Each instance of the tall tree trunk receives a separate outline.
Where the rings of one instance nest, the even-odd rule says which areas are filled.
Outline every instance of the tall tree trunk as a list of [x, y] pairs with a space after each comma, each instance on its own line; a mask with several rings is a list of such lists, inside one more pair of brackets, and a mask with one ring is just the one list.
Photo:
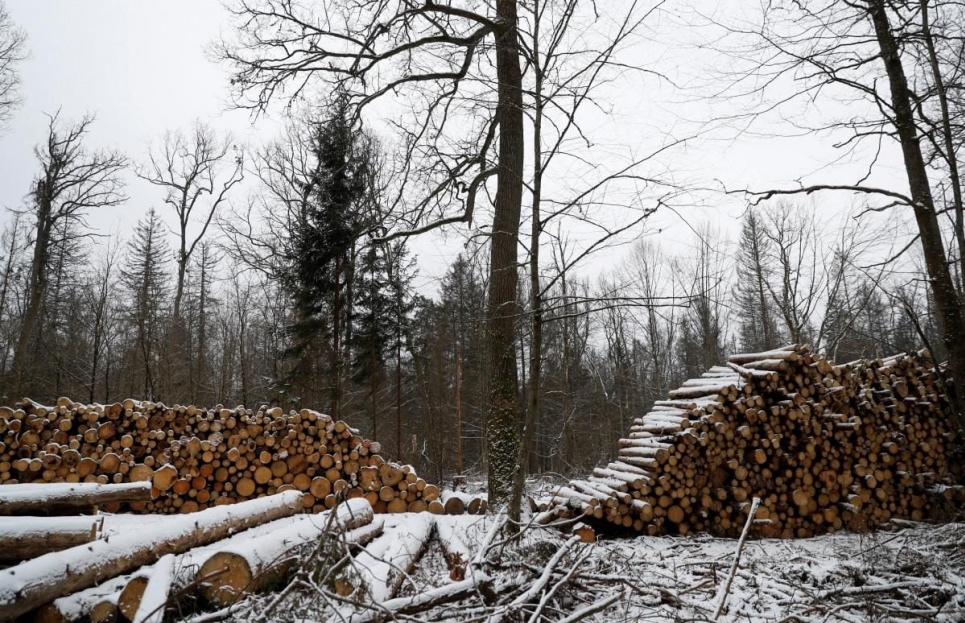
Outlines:
[[929, 64], [931, 69], [940, 106], [942, 131], [945, 151], [944, 156], [949, 168], [949, 183], [952, 189], [955, 218], [955, 235], [958, 248], [961, 292], [965, 292], [965, 206], [963, 202], [961, 181], [959, 173], [948, 101], [948, 92], [942, 75], [928, 13], [928, 0], [920, 0], [922, 31], [928, 53]]
[[[510, 501], [519, 455], [519, 402], [515, 348], [518, 270], [518, 238], [523, 187], [524, 143], [522, 80], [519, 59], [516, 0], [496, 0], [496, 64], [498, 88], [497, 116], [500, 124], [497, 187], [494, 204], [495, 214], [492, 228], [488, 319], [490, 348], [490, 394], [488, 424], [489, 468], [488, 488], [490, 508], [497, 510]], [[519, 521], [519, 506], [511, 504], [508, 510], [510, 521]]]
[[901, 146], [923, 252], [927, 272], [941, 325], [943, 341], [948, 354], [949, 371], [954, 387], [950, 389], [950, 398], [957, 414], [963, 411], [962, 393], [965, 380], [965, 325], [958, 295], [950, 274], [940, 226], [936, 212], [923, 156], [916, 129], [914, 114], [898, 44], [891, 29], [884, 0], [869, 0], [869, 13], [873, 24], [889, 83], [895, 126]]
[[539, 275], [540, 239], [542, 224], [540, 208], [542, 179], [542, 164], [541, 135], [543, 104], [542, 94], [543, 78], [539, 48], [539, 27], [540, 5], [539, 0], [534, 0], [533, 13], [534, 17], [533, 48], [533, 57], [536, 64], [535, 71], [533, 127], [533, 182], [531, 216], [529, 282], [532, 311], [529, 368], [530, 372], [528, 402], [516, 476], [513, 487], [511, 507], [521, 508], [527, 471], [535, 450], [536, 430], [539, 421], [542, 372], [542, 328], [543, 320], [542, 297]]
[[331, 363], [331, 372], [332, 376], [330, 413], [333, 419], [339, 419], [341, 359], [341, 342], [340, 344], [342, 303], [341, 288], [341, 257], [337, 256], [335, 260], [335, 283], [333, 313], [333, 329]]
[[44, 186], [42, 182], [38, 186], [38, 201], [39, 205], [36, 234], [29, 284], [29, 298], [14, 354], [13, 367], [13, 380], [16, 393], [22, 393], [27, 356], [40, 313], [44, 295], [48, 280], [47, 272], [50, 248], [50, 225], [47, 220], [51, 209], [49, 201], [45, 197]]

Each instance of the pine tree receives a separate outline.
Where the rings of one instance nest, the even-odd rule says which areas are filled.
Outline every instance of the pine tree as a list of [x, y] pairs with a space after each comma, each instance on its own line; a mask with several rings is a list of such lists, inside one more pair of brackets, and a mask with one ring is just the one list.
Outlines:
[[162, 397], [159, 383], [159, 351], [163, 329], [163, 314], [169, 289], [169, 276], [165, 268], [172, 256], [166, 240], [166, 228], [153, 208], [136, 225], [132, 239], [128, 243], [128, 253], [125, 266], [122, 272], [122, 282], [127, 289], [130, 301], [129, 318], [135, 329], [137, 354], [136, 358], [143, 367], [143, 395], [149, 399], [158, 400]]
[[769, 350], [780, 346], [782, 339], [778, 333], [776, 320], [779, 316], [774, 309], [769, 290], [768, 281], [770, 277], [767, 261], [769, 240], [764, 231], [765, 226], [755, 210], [750, 209], [744, 217], [736, 254], [737, 278], [735, 300], [739, 316], [739, 349], [748, 352]]
[[[347, 285], [351, 280], [354, 259], [352, 251], [360, 234], [369, 224], [366, 214], [366, 201], [371, 198], [371, 143], [351, 120], [345, 99], [336, 102], [330, 118], [313, 124], [311, 154], [315, 166], [302, 191], [306, 199], [291, 232], [290, 264], [283, 269], [283, 280], [294, 301], [297, 317], [292, 329], [293, 343], [290, 354], [304, 360], [320, 339], [329, 344], [330, 413], [337, 417], [341, 396], [341, 381], [344, 353], [342, 337], [347, 325]], [[314, 365], [295, 365], [295, 373], [313, 370]]]

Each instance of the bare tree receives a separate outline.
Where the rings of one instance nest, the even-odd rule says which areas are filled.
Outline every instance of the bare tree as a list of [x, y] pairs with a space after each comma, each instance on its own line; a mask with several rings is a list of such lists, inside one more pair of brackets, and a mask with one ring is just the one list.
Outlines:
[[6, 9], [6, 4], [0, 1], [0, 129], [4, 126], [20, 101], [18, 65], [27, 58], [26, 42], [27, 38], [26, 33], [15, 25]]
[[[417, 177], [423, 184], [418, 199], [392, 236], [412, 235], [451, 223], [471, 222], [477, 195], [489, 178], [496, 177], [491, 249], [488, 316], [490, 343], [490, 502], [495, 509], [508, 499], [517, 465], [519, 441], [519, 407], [515, 345], [518, 237], [523, 189], [524, 143], [523, 104], [517, 0], [497, 0], [492, 7], [467, 8], [446, 2], [417, 4], [408, 0], [347, 2], [333, 2], [314, 15], [307, 7], [279, 0], [242, 0], [236, 4], [241, 37], [237, 44], [222, 46], [221, 55], [234, 65], [240, 104], [262, 111], [289, 87], [288, 97], [297, 97], [318, 81], [334, 92], [348, 94], [358, 112], [385, 95], [407, 96], [414, 123], [400, 125], [406, 157], [399, 176], [403, 188]], [[467, 78], [471, 71], [481, 71], [497, 84], [494, 102], [491, 88]], [[459, 215], [449, 213], [451, 205], [464, 207]]]
[[[161, 146], [150, 151], [148, 165], [134, 169], [139, 177], [165, 190], [164, 203], [173, 210], [177, 218], [177, 274], [173, 304], [173, 316], [176, 322], [180, 322], [186, 275], [194, 251], [203, 239], [220, 206], [226, 201], [231, 190], [243, 180], [243, 162], [240, 152], [234, 154], [230, 137], [219, 138], [210, 127], [197, 121], [188, 137], [181, 131], [165, 133]], [[195, 220], [197, 232], [189, 231]]]
[[[755, 58], [753, 65], [739, 69], [750, 93], [766, 100], [765, 109], [777, 108], [798, 98], [785, 92], [768, 99], [768, 92], [792, 76], [802, 88], [795, 94], [804, 98], [847, 98], [848, 106], [841, 118], [824, 119], [818, 130], [830, 130], [844, 136], [835, 144], [852, 152], [863, 142], [872, 141], [875, 157], [853, 183], [813, 183], [790, 189], [776, 189], [754, 194], [761, 200], [781, 195], [834, 191], [858, 193], [878, 202], [870, 210], [879, 212], [897, 207], [907, 208], [914, 217], [927, 275], [948, 354], [952, 401], [958, 411], [964, 408], [960, 389], [965, 381], [965, 318], [960, 296], [949, 267], [955, 259], [948, 253], [941, 215], [950, 214], [953, 231], [965, 223], [959, 215], [960, 194], [959, 163], [962, 134], [956, 131], [958, 115], [949, 96], [961, 83], [962, 8], [959, 2], [861, 0], [853, 2], [822, 0], [799, 2], [790, 0], [766, 4], [760, 22], [733, 27], [733, 31], [756, 40], [757, 49], [738, 58]], [[901, 151], [908, 191], [868, 183], [886, 141]], [[943, 196], [935, 194], [944, 188], [952, 193], [946, 209]], [[956, 230], [951, 237], [960, 247], [965, 235]]]
[[89, 152], [82, 143], [94, 118], [87, 115], [78, 122], [61, 127], [59, 115], [50, 116], [47, 141], [34, 150], [42, 171], [34, 181], [34, 188], [28, 196], [28, 206], [25, 211], [36, 220], [33, 235], [33, 253], [30, 270], [29, 287], [29, 299], [14, 354], [13, 367], [14, 381], [18, 387], [23, 383], [29, 351], [48, 284], [52, 249], [60, 243], [58, 232], [66, 231], [74, 235], [74, 228], [64, 224], [84, 226], [86, 215], [90, 210], [117, 205], [124, 200], [120, 173], [126, 165], [126, 159], [118, 153], [109, 151]]
[[110, 243], [100, 263], [84, 289], [84, 300], [88, 315], [88, 330], [90, 335], [88, 397], [90, 402], [94, 402], [103, 359], [107, 357], [114, 337], [114, 326], [116, 322], [116, 309], [112, 302], [112, 293], [117, 285], [115, 271], [119, 246], [116, 239]]
[[[522, 4], [525, 26], [521, 31], [521, 49], [526, 61], [524, 104], [532, 126], [532, 168], [526, 185], [531, 194], [529, 245], [529, 379], [523, 379], [528, 389], [528, 401], [518, 464], [524, 467], [516, 473], [511, 504], [520, 505], [525, 483], [526, 465], [530, 463], [541, 409], [544, 317], [547, 296], [560, 277], [544, 279], [540, 251], [547, 228], [565, 229], [560, 221], [581, 225], [589, 224], [600, 232], [599, 237], [571, 256], [569, 268], [614, 243], [621, 235], [641, 225], [653, 212], [659, 200], [654, 198], [652, 205], [638, 205], [641, 185], [655, 182], [637, 171], [653, 156], [633, 158], [612, 170], [597, 166], [576, 184], [562, 184], [564, 190], [552, 189], [554, 178], [573, 177], [576, 164], [594, 160], [591, 155], [593, 145], [582, 126], [586, 110], [601, 107], [595, 98], [600, 86], [611, 80], [614, 69], [625, 70], [618, 56], [654, 9], [644, 11], [637, 1], [616, 7], [605, 15], [599, 13], [591, 3], [574, 0], [536, 0]], [[621, 184], [630, 184], [634, 189], [625, 199], [629, 209], [640, 209], [616, 226], [608, 227], [588, 215], [613, 200]], [[580, 34], [589, 24], [609, 33], [590, 45]]]

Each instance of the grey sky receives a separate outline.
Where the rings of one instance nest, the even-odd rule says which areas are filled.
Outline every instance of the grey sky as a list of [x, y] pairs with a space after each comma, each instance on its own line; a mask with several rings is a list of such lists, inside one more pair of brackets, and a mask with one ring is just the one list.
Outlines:
[[[90, 147], [115, 147], [135, 160], [143, 159], [148, 143], [169, 129], [186, 128], [197, 118], [223, 132], [230, 131], [238, 142], [256, 142], [274, 136], [280, 121], [262, 118], [254, 129], [246, 112], [227, 110], [227, 71], [206, 58], [204, 48], [230, 25], [226, 11], [213, 0], [5, 0], [13, 20], [27, 31], [31, 57], [21, 68], [24, 104], [14, 115], [8, 131], [0, 137], [0, 207], [17, 208], [36, 171], [32, 147], [45, 136], [46, 113], [57, 112], [71, 119], [90, 111], [98, 116], [89, 140]], [[821, 170], [831, 154], [827, 140], [766, 138], [747, 135], [737, 140], [697, 140], [661, 160], [660, 167], [680, 181], [702, 187], [785, 186], [807, 173], [844, 178], [856, 171], [848, 163]], [[707, 103], [686, 103], [694, 93], [679, 91], [652, 77], [628, 74], [611, 92], [613, 114], [598, 118], [598, 139], [617, 151], [645, 151], [665, 142], [667, 134], [685, 135], [692, 129], [688, 122], [706, 113]], [[689, 19], [687, 11], [672, 5], [649, 21], [652, 36], [635, 50], [631, 57], [685, 85], [714, 66], [713, 54], [676, 44], [705, 36], [705, 32], [685, 33], [678, 24]], [[150, 205], [161, 207], [159, 191], [129, 175], [128, 203], [92, 216], [90, 223], [104, 234], [118, 228], [123, 236]], [[713, 220], [732, 238], [744, 203], [737, 198], [705, 193], [695, 196], [694, 206], [679, 213], [691, 222]], [[455, 235], [444, 241], [439, 235], [422, 238], [412, 245], [427, 280], [439, 274], [441, 265], [452, 260], [460, 245]], [[665, 212], [651, 222], [650, 229], [664, 229], [663, 241], [683, 240], [689, 233], [676, 214]], [[850, 205], [849, 197], [826, 198], [837, 214]], [[612, 253], [593, 260], [596, 267], [611, 268], [618, 256]], [[882, 177], [902, 189], [903, 182], [886, 168]]]

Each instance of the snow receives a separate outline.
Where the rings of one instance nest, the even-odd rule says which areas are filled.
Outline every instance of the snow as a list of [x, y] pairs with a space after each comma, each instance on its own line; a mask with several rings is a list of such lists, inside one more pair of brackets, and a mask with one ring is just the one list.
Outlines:
[[289, 491], [284, 493], [231, 505], [210, 508], [198, 513], [168, 518], [149, 532], [130, 530], [109, 538], [42, 556], [0, 571], [0, 613], [25, 611], [59, 596], [54, 592], [67, 576], [71, 578], [71, 585], [64, 588], [77, 591], [93, 584], [107, 571], [136, 559], [151, 555], [161, 543], [191, 538], [206, 532], [213, 532], [232, 519], [256, 515], [282, 507], [298, 509], [302, 493], [296, 491]]
[[89, 494], [107, 491], [117, 492], [125, 491], [151, 490], [151, 482], [129, 482], [117, 484], [79, 483], [35, 483], [3, 485], [0, 489], [0, 500], [10, 503], [19, 502], [32, 502], [55, 501], [73, 497], [79, 494]]
[[142, 596], [141, 601], [132, 623], [163, 623], [165, 606], [174, 579], [175, 567], [175, 556], [170, 554], [161, 557], [155, 565]]

